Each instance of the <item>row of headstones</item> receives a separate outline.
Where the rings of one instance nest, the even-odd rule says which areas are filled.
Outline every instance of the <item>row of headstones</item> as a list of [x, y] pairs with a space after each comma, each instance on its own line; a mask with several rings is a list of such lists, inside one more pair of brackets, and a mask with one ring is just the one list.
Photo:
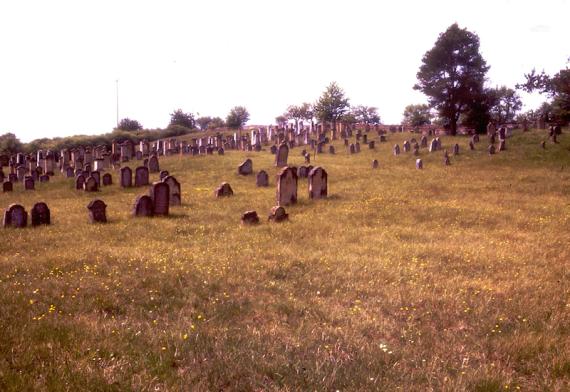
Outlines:
[[[27, 226], [28, 222], [28, 213], [22, 205], [18, 204], [11, 204], [4, 213], [3, 220], [3, 227], [6, 228], [10, 227], [23, 228]], [[31, 226], [48, 225], [51, 223], [50, 211], [46, 203], [42, 202], [39, 202], [34, 204], [31, 210]]]
[[[25, 176], [23, 181], [24, 189], [27, 190], [35, 190], [35, 183], [36, 181], [33, 176]], [[2, 181], [2, 186], [3, 192], [13, 192], [13, 184], [18, 180], [13, 178], [9, 178], [3, 182]], [[43, 174], [40, 178], [40, 182], [49, 182], [49, 176]]]

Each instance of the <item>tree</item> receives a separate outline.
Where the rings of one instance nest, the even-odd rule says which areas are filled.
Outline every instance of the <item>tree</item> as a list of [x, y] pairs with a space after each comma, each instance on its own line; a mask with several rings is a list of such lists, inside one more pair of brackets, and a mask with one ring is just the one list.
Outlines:
[[196, 118], [196, 123], [197, 123], [200, 129], [200, 130], [204, 131], [208, 129], [212, 121], [212, 118], [208, 116], [204, 116], [197, 119]]
[[304, 103], [298, 106], [296, 105], [292, 105], [288, 107], [286, 112], [284, 115], [287, 120], [294, 120], [295, 122], [296, 128], [298, 128], [299, 121], [304, 120], [311, 121], [313, 117], [312, 105], [308, 103]]
[[402, 123], [407, 126], [415, 127], [425, 125], [431, 124], [432, 115], [430, 107], [426, 104], [411, 104], [406, 106], [403, 113], [403, 119]]
[[491, 90], [494, 95], [494, 104], [490, 109], [492, 121], [498, 124], [503, 124], [513, 122], [517, 113], [522, 107], [522, 102], [519, 95], [512, 89], [502, 85], [502, 87]]
[[417, 75], [418, 82], [413, 88], [421, 91], [428, 96], [430, 107], [437, 109], [439, 116], [447, 120], [447, 125], [452, 135], [457, 135], [457, 124], [461, 114], [469, 110], [474, 98], [482, 94], [485, 75], [489, 68], [479, 52], [479, 39], [477, 35], [464, 29], [460, 29], [457, 24], [453, 24], [443, 33], [439, 36], [433, 48], [424, 54], [422, 64]]
[[492, 118], [491, 117], [491, 110], [497, 103], [497, 95], [495, 89], [483, 89], [480, 91], [474, 91], [467, 102], [466, 109], [460, 116], [460, 123], [464, 126], [474, 129], [476, 133], [482, 134], [487, 132], [487, 127]]
[[209, 125], [208, 126], [209, 129], [217, 129], [225, 127], [226, 125], [223, 119], [219, 117], [213, 117]]
[[346, 113], [349, 108], [349, 99], [345, 97], [344, 91], [333, 81], [326, 89], [318, 100], [313, 106], [314, 114], [316, 118], [322, 122], [328, 121], [333, 123], [333, 129], [336, 129], [336, 122]]
[[232, 108], [230, 112], [226, 118], [226, 124], [229, 128], [236, 129], [241, 129], [249, 119], [249, 113], [245, 107], [241, 106], [237, 106]]
[[375, 107], [370, 107], [363, 105], [357, 105], [351, 109], [351, 111], [356, 121], [356, 122], [364, 124], [380, 124], [380, 117], [376, 110], [379, 110]]
[[23, 145], [14, 133], [6, 133], [0, 136], [0, 152], [12, 154], [23, 151]]
[[177, 110], [170, 114], [171, 118], [169, 125], [169, 127], [174, 126], [180, 126], [185, 127], [191, 129], [195, 128], [195, 122], [194, 115], [190, 113], [184, 113], [181, 109], [177, 109]]
[[282, 127], [287, 123], [288, 119], [286, 114], [284, 114], [276, 117], [275, 120], [276, 122], [279, 127]]
[[529, 92], [537, 91], [543, 94], [547, 94], [552, 100], [552, 111], [553, 121], [564, 123], [570, 122], [570, 69], [567, 67], [561, 70], [553, 76], [549, 76], [543, 70], [539, 75], [534, 68], [529, 74], [525, 74], [526, 81], [521, 84], [517, 84], [516, 88]]
[[122, 118], [117, 127], [117, 129], [125, 131], [136, 131], [141, 130], [144, 128], [143, 127], [137, 120], [133, 120], [128, 118]]

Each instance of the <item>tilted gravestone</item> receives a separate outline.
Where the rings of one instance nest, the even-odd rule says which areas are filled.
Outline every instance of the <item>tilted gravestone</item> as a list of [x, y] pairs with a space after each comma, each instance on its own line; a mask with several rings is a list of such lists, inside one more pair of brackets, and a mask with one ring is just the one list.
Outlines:
[[289, 153], [289, 148], [286, 143], [281, 143], [283, 144], [280, 144], [277, 150], [275, 158], [275, 166], [278, 167], [282, 167], [287, 166], [288, 155]]
[[154, 215], [154, 208], [153, 201], [151, 197], [147, 195], [141, 195], [136, 198], [133, 208], [132, 213], [133, 217], [150, 217]]
[[84, 181], [83, 187], [84, 191], [89, 192], [96, 192], [98, 191], [98, 187], [97, 182], [94, 177], [90, 176]]
[[106, 204], [102, 200], [96, 199], [90, 202], [87, 206], [89, 213], [89, 219], [91, 223], [107, 223], [106, 210]]
[[148, 168], [144, 166], [140, 166], [135, 169], [135, 187], [148, 186], [149, 184], [149, 168]]
[[153, 201], [154, 211], [154, 215], [165, 215], [165, 216], [169, 214], [170, 198], [170, 191], [168, 183], [164, 182], [156, 182], [153, 183], [150, 191], [150, 195]]
[[256, 211], [245, 211], [241, 218], [241, 221], [243, 225], [251, 225], [258, 224], [259, 222], [259, 218]]
[[297, 186], [298, 178], [295, 170], [288, 167], [284, 167], [277, 175], [277, 191], [276, 193], [277, 205], [281, 206], [285, 206], [291, 204], [295, 204], [297, 201]]
[[83, 186], [85, 182], [85, 177], [83, 174], [79, 174], [81, 175], [76, 176], [75, 181], [75, 189], [78, 190], [83, 190]]
[[105, 173], [102, 178], [102, 182], [103, 186], [107, 186], [112, 185], [112, 175], [109, 173]]
[[308, 176], [309, 192], [309, 199], [315, 199], [326, 198], [328, 194], [328, 176], [327, 172], [323, 169], [318, 166], [313, 168], [310, 172]]
[[151, 174], [152, 173], [157, 173], [160, 171], [158, 157], [155, 155], [153, 155], [149, 158], [148, 163], [148, 168]]
[[268, 217], [268, 220], [276, 223], [288, 220], [288, 215], [285, 210], [284, 207], [280, 206], [273, 206], [271, 210]]
[[165, 177], [162, 181], [169, 185], [169, 202], [170, 206], [181, 205], [181, 188], [180, 184], [175, 177], [169, 175], [169, 176]]
[[2, 183], [3, 192], [5, 193], [8, 192], [12, 192], [13, 190], [13, 185], [11, 181], [6, 181]]
[[256, 186], [259, 187], [267, 187], [269, 184], [269, 177], [267, 173], [263, 170], [259, 171], [256, 177]]
[[220, 184], [220, 186], [215, 190], [214, 195], [216, 197], [224, 197], [233, 196], [233, 191], [229, 183], [225, 182], [224, 182]]
[[33, 207], [31, 211], [31, 226], [46, 225], [51, 225], [50, 211], [46, 203], [42, 202], [37, 202]]
[[122, 167], [120, 170], [120, 186], [125, 188], [133, 186], [132, 185], [132, 170], [127, 165], [126, 167]]
[[252, 160], [248, 158], [242, 164], [238, 166], [238, 174], [241, 175], [247, 175], [252, 174], [253, 170], [253, 165]]
[[27, 226], [28, 217], [28, 213], [26, 211], [24, 207], [18, 204], [11, 204], [5, 212], [3, 222], [3, 227], [9, 227], [22, 228]]

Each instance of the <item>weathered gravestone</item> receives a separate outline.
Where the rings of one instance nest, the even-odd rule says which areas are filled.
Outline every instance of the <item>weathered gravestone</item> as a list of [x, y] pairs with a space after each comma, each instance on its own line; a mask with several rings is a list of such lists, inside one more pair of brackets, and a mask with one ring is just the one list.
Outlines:
[[409, 152], [411, 148], [411, 146], [409, 142], [409, 141], [405, 140], [402, 147], [404, 152]]
[[112, 175], [109, 173], [105, 173], [102, 178], [102, 182], [103, 186], [107, 186], [112, 185]]
[[153, 201], [151, 197], [147, 195], [141, 195], [136, 198], [132, 211], [132, 215], [135, 217], [150, 217], [154, 215], [154, 208]]
[[431, 140], [429, 148], [429, 152], [433, 152], [437, 151], [438, 147], [438, 140], [435, 138]]
[[445, 166], [449, 166], [451, 164], [450, 161], [449, 156], [447, 150], [445, 150], [444, 153], [443, 157], [443, 161]]
[[49, 178], [50, 179], [49, 175], [45, 174], [44, 174], [40, 176], [39, 179], [41, 183], [49, 182]]
[[256, 211], [245, 211], [241, 218], [241, 221], [243, 225], [254, 225], [259, 223], [259, 218]]
[[387, 142], [387, 139], [385, 135], [380, 135], [380, 142], [383, 143]]
[[150, 173], [157, 173], [160, 171], [158, 157], [155, 155], [153, 155], [149, 158], [148, 163], [148, 168]]
[[422, 160], [418, 158], [417, 160], [416, 158], [416, 169], [420, 170], [423, 169], [423, 164]]
[[140, 166], [135, 169], [135, 187], [138, 187], [145, 186], [149, 185], [149, 168], [148, 168], [144, 166]]
[[66, 176], [67, 178], [71, 178], [74, 177], [75, 173], [74, 174], [74, 169], [71, 167], [67, 167], [66, 170]]
[[543, 140], [541, 143], [541, 147], [542, 149], [546, 149], [546, 142]]
[[453, 149], [453, 155], [458, 155], [459, 153], [459, 146], [456, 142], [456, 144], [454, 144]]
[[491, 155], [495, 154], [495, 146], [492, 144], [491, 143], [488, 147], [488, 154]]
[[500, 140], [499, 147], [499, 151], [505, 151], [506, 149], [506, 141], [507, 140], [504, 139]]
[[23, 181], [26, 174], [27, 170], [25, 166], [18, 166], [16, 169], [16, 173], [18, 181]]
[[310, 171], [308, 175], [309, 195], [309, 199], [315, 199], [326, 198], [328, 194], [328, 176], [327, 172], [323, 169], [321, 167], [317, 166]]
[[89, 219], [91, 223], [107, 223], [106, 212], [106, 204], [102, 200], [96, 199], [90, 202], [87, 206], [89, 213]]
[[99, 187], [101, 186], [101, 175], [99, 171], [95, 170], [90, 173], [90, 176], [94, 178], [96, 180], [98, 188]]
[[356, 142], [354, 146], [355, 146], [355, 151], [356, 153], [360, 153], [360, 143], [358, 142]]
[[268, 219], [269, 221], [278, 222], [276, 223], [281, 222], [287, 220], [288, 220], [288, 215], [285, 210], [284, 207], [280, 206], [273, 206], [269, 214]]
[[162, 181], [169, 185], [169, 202], [170, 206], [181, 205], [181, 184], [177, 181], [175, 177], [169, 175], [169, 176], [165, 177]]
[[308, 154], [305, 154], [304, 158], [304, 162], [306, 163], [310, 163], [310, 153], [306, 153]]
[[413, 153], [416, 157], [417, 156], [419, 155], [419, 151], [420, 147], [418, 143], [414, 143], [413, 148]]
[[423, 148], [427, 148], [428, 144], [428, 140], [426, 136], [424, 135], [422, 135], [420, 139], [420, 147]]
[[377, 159], [374, 159], [372, 162], [372, 167], [373, 169], [377, 169], [379, 167], [379, 163]]
[[375, 149], [375, 141], [371, 140], [371, 142], [370, 140], [368, 144], [369, 148], [370, 149]]
[[288, 155], [289, 151], [289, 147], [285, 143], [281, 143], [283, 144], [280, 144], [277, 150], [275, 158], [275, 166], [278, 167], [282, 167], [287, 166]]
[[46, 203], [42, 202], [37, 202], [33, 207], [31, 211], [31, 226], [46, 225], [51, 225], [50, 211]]
[[469, 146], [470, 150], [475, 150], [475, 146], [473, 140], [470, 140], [469, 142]]
[[225, 182], [224, 182], [220, 184], [220, 185], [215, 191], [214, 193], [215, 197], [224, 197], [233, 196], [233, 191], [229, 183]]
[[238, 166], [238, 174], [241, 175], [248, 175], [252, 173], [253, 171], [253, 167], [252, 160], [248, 158], [242, 164]]
[[3, 227], [9, 227], [22, 228], [27, 226], [28, 214], [23, 206], [16, 204], [11, 204], [5, 212], [3, 222]]
[[259, 171], [256, 177], [256, 186], [259, 187], [267, 187], [269, 184], [269, 177], [267, 173], [263, 170]]
[[480, 141], [479, 136], [478, 134], [474, 134], [471, 139], [473, 142], [474, 143], [478, 143]]
[[393, 154], [394, 156], [398, 156], [400, 153], [400, 148], [398, 144], [396, 144], [395, 146], [394, 144], [393, 150]]
[[220, 147], [217, 151], [218, 155], [224, 155], [225, 151], [224, 148]]
[[75, 189], [78, 190], [83, 190], [83, 186], [85, 182], [85, 176], [82, 174], [80, 174], [76, 176], [75, 181]]
[[270, 148], [271, 155], [272, 153], [274, 156], [277, 152], [277, 147], [276, 145], [272, 145]]
[[335, 147], [333, 145], [329, 145], [329, 154], [335, 154], [336, 150], [335, 152]]
[[120, 170], [120, 186], [125, 188], [133, 186], [132, 185], [132, 170], [127, 165], [126, 167], [122, 167]]
[[166, 170], [162, 170], [164, 171], [161, 171], [159, 176], [160, 180], [161, 181], [169, 175], [169, 172]]
[[34, 190], [35, 188], [35, 182], [32, 176], [25, 176], [24, 181], [24, 189], [27, 190]]
[[150, 191], [150, 195], [153, 201], [154, 211], [154, 215], [165, 215], [165, 216], [169, 214], [170, 191], [168, 183], [164, 182], [157, 182], [153, 183]]
[[4, 193], [8, 192], [12, 192], [13, 190], [13, 185], [11, 181], [6, 181], [2, 183], [3, 191]]
[[297, 171], [298, 178], [305, 178], [307, 177], [310, 170], [309, 168], [312, 168], [312, 166], [300, 166]]
[[276, 193], [277, 205], [284, 206], [291, 204], [295, 204], [297, 201], [297, 186], [298, 178], [295, 170], [288, 167], [284, 167], [277, 175], [277, 191]]
[[83, 188], [85, 192], [96, 192], [98, 191], [98, 187], [97, 182], [94, 177], [90, 176], [84, 181]]

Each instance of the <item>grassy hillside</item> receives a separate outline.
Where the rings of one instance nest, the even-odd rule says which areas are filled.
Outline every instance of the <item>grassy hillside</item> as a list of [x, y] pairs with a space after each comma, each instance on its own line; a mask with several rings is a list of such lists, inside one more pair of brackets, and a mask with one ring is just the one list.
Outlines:
[[[45, 201], [51, 209], [51, 227], [0, 230], [0, 390], [137, 390], [445, 390], [449, 391], [568, 390], [570, 381], [570, 137], [566, 130], [559, 144], [540, 149], [545, 131], [518, 133], [507, 141], [508, 150], [488, 157], [484, 140], [469, 152], [466, 138], [442, 137], [444, 149], [458, 141], [462, 152], [445, 168], [441, 152], [420, 151], [425, 170], [415, 170], [415, 157], [409, 152], [394, 158], [390, 149], [410, 134], [388, 134], [388, 142], [349, 156], [341, 142], [335, 143], [337, 155], [321, 154], [312, 163], [329, 171], [329, 199], [309, 201], [306, 179], [299, 179], [299, 204], [286, 208], [291, 221], [278, 224], [266, 222], [267, 213], [275, 203], [275, 157], [269, 153], [227, 151], [224, 156], [160, 158], [161, 169], [169, 170], [181, 183], [183, 206], [172, 207], [170, 218], [133, 218], [129, 215], [136, 196], [147, 191], [141, 188], [120, 189], [117, 173], [113, 173], [114, 184], [93, 195], [74, 190], [73, 181], [56, 175], [49, 184], [36, 184], [36, 192], [24, 191], [19, 183], [12, 194], [0, 194], [0, 209], [14, 202], [23, 204], [29, 212], [34, 202]], [[264, 168], [271, 175], [269, 188], [256, 188], [255, 176], [239, 177], [235, 169], [247, 156], [253, 160], [254, 172]], [[108, 225], [89, 225], [86, 206], [94, 198], [101, 198], [107, 205]], [[263, 221], [255, 227], [240, 226], [241, 213], [255, 208]], [[235, 196], [216, 200], [212, 192], [223, 181], [231, 183]], [[302, 165], [301, 148], [290, 150], [289, 163]], [[372, 159], [379, 159], [380, 168], [372, 170]]]

